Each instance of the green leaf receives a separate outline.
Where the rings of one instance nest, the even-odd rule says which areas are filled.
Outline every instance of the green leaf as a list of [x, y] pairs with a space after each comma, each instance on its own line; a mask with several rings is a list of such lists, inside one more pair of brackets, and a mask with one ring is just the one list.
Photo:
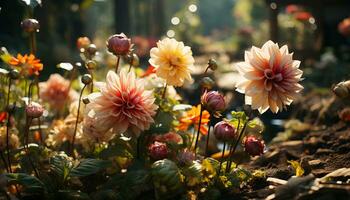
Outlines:
[[81, 177], [90, 175], [94, 174], [107, 167], [110, 166], [111, 163], [109, 161], [94, 159], [83, 159], [78, 165], [71, 170], [70, 175], [70, 176], [75, 177]]
[[19, 0], [22, 2], [26, 4], [26, 5], [31, 7], [34, 8], [39, 5], [41, 6], [42, 2], [41, 0]]
[[89, 200], [91, 199], [88, 194], [78, 191], [68, 190], [67, 190], [60, 190], [57, 195], [60, 199], [71, 200]]
[[9, 184], [17, 184], [22, 185], [27, 193], [41, 193], [45, 192], [46, 189], [44, 185], [40, 180], [33, 176], [27, 174], [21, 173], [8, 173], [10, 174], [6, 174], [7, 180]]
[[71, 170], [73, 166], [73, 164], [71, 160], [69, 160], [68, 156], [67, 156], [63, 154], [61, 155], [57, 155], [51, 158], [50, 161], [51, 166], [50, 166], [52, 171], [53, 171], [64, 179], [62, 180], [65, 181], [69, 176]]
[[59, 68], [64, 69], [68, 71], [71, 71], [73, 69], [73, 65], [69, 63], [60, 63], [56, 66]]

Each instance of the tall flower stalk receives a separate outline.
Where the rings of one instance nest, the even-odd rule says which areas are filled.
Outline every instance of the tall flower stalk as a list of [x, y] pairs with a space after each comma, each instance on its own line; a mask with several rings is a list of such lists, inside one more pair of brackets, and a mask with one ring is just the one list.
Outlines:
[[84, 85], [82, 89], [81, 90], [79, 97], [78, 103], [78, 107], [76, 119], [74, 129], [73, 136], [71, 144], [70, 149], [71, 154], [74, 156], [74, 146], [77, 130], [80, 115], [80, 111], [81, 101], [84, 90], [87, 86], [87, 85], [91, 84], [92, 80], [92, 79], [91, 75], [87, 74], [84, 74], [82, 78], [82, 82]]

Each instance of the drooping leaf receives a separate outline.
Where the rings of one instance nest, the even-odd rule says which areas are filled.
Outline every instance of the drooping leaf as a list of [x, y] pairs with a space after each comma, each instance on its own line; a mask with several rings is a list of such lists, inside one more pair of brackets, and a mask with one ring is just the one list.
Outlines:
[[81, 177], [90, 175], [94, 174], [107, 167], [110, 166], [111, 163], [108, 161], [96, 159], [82, 159], [79, 164], [71, 170], [70, 175], [70, 176], [75, 177]]
[[44, 184], [37, 178], [33, 176], [23, 173], [8, 173], [10, 174], [6, 174], [7, 180], [9, 184], [17, 184], [22, 185], [27, 193], [35, 194], [40, 193], [44, 193], [46, 189], [45, 188]]
[[292, 161], [288, 161], [288, 163], [290, 163], [295, 171], [295, 175], [298, 177], [302, 176], [304, 174], [304, 170], [301, 165], [298, 161], [290, 160]]

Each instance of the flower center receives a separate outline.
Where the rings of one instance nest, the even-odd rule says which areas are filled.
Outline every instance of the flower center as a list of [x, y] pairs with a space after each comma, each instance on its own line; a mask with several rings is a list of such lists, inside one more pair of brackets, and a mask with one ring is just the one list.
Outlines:
[[283, 80], [282, 74], [280, 73], [275, 74], [271, 69], [265, 69], [264, 71], [264, 75], [266, 79], [271, 80], [277, 81], [278, 82], [282, 80]]
[[173, 67], [178, 67], [181, 61], [181, 59], [175, 56], [176, 57], [171, 57], [169, 61], [170, 66]]

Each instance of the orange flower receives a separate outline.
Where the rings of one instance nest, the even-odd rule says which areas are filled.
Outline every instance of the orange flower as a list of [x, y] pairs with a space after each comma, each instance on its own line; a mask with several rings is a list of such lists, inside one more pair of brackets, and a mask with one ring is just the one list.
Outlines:
[[[179, 121], [179, 125], [176, 128], [181, 131], [185, 131], [188, 130], [189, 126], [194, 125], [195, 129], [199, 130], [198, 129], [198, 125], [200, 117], [200, 110], [201, 106], [200, 104], [197, 106], [193, 106], [191, 110], [187, 111], [180, 119]], [[208, 127], [207, 126], [209, 121], [210, 115], [208, 111], [204, 110], [203, 109], [201, 124], [200, 128], [200, 132], [204, 135], [206, 135], [208, 131]]]
[[40, 60], [35, 58], [36, 57], [32, 54], [29, 55], [29, 57], [26, 53], [23, 57], [20, 53], [19, 55], [18, 53], [17, 58], [13, 56], [9, 62], [9, 64], [14, 66], [17, 67], [21, 67], [21, 70], [20, 70], [22, 74], [31, 75], [36, 74], [34, 75], [39, 75], [39, 71], [42, 71], [43, 67], [43, 65], [44, 64], [40, 63]]

